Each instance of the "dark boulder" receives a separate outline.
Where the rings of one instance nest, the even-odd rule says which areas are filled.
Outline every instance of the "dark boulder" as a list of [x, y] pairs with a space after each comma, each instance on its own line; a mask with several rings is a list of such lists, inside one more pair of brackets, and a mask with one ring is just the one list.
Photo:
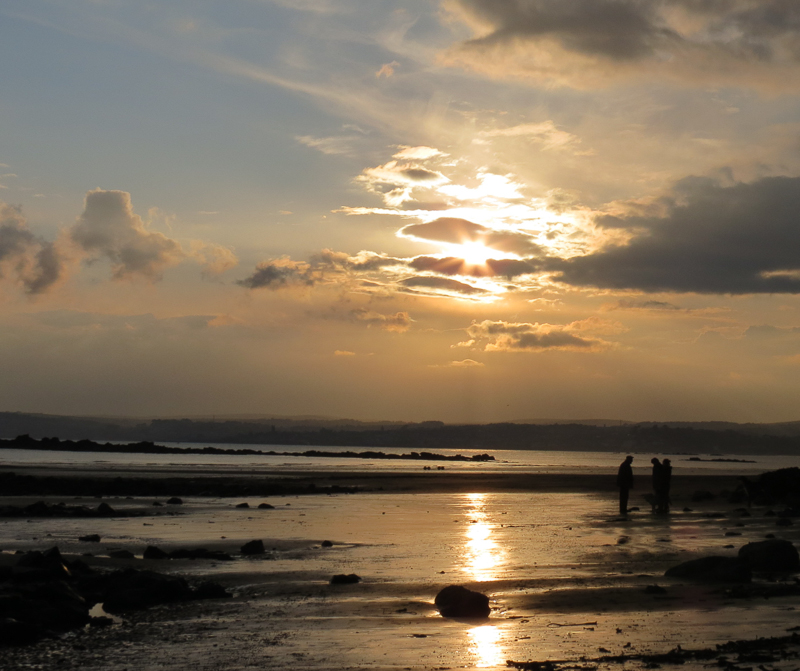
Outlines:
[[183, 578], [164, 575], [150, 571], [143, 571], [132, 569], [128, 569], [103, 576], [98, 586], [102, 594], [103, 608], [110, 613], [118, 613], [133, 610], [137, 610], [160, 604], [187, 600], [192, 598], [192, 591], [187, 583]]
[[248, 502], [243, 502], [238, 504], [234, 507], [242, 509], [247, 509], [250, 507]]
[[98, 543], [101, 539], [100, 535], [96, 534], [91, 534], [89, 535], [81, 536], [77, 539], [82, 542], [87, 542]]
[[704, 582], [751, 582], [751, 571], [749, 566], [739, 558], [718, 556], [709, 556], [688, 561], [668, 569], [664, 575], [668, 577], [682, 578]]
[[[72, 575], [56, 546], [44, 552], [34, 551], [25, 553], [17, 560], [15, 572], [15, 577], [21, 574], [28, 573], [32, 576], [37, 576], [37, 579], [42, 578], [61, 580], [72, 580]], [[27, 572], [23, 569], [29, 569]]]
[[106, 503], [102, 501], [98, 506], [96, 510], [97, 514], [102, 517], [110, 517], [116, 515], [116, 513], [112, 507]]
[[354, 584], [360, 582], [361, 578], [356, 574], [338, 574], [333, 576], [330, 580], [330, 585], [343, 584]]
[[157, 560], [168, 559], [169, 557], [168, 553], [155, 546], [148, 546], [145, 550], [143, 554], [143, 559], [150, 559]]
[[194, 599], [218, 599], [231, 597], [231, 594], [221, 585], [217, 583], [209, 581], [205, 581], [198, 585], [192, 595]]
[[166, 503], [170, 505], [182, 505], [183, 503], [182, 499], [178, 497], [173, 497], [169, 499], [168, 499]]
[[274, 506], [267, 503], [262, 503], [258, 505], [258, 509], [272, 509], [276, 508]]
[[333, 542], [329, 540], [324, 540], [323, 542], [322, 540], [321, 547], [329, 548], [327, 547], [333, 547]]
[[740, 548], [738, 555], [753, 571], [800, 571], [800, 556], [797, 550], [790, 541], [778, 539], [771, 539], [758, 542], [752, 542], [745, 545]]
[[243, 555], [257, 555], [265, 553], [265, 548], [262, 540], [253, 540], [241, 546], [240, 550]]
[[458, 585], [452, 585], [440, 590], [435, 599], [435, 605], [443, 617], [458, 618], [488, 618], [491, 611], [489, 604], [489, 600], [487, 596]]

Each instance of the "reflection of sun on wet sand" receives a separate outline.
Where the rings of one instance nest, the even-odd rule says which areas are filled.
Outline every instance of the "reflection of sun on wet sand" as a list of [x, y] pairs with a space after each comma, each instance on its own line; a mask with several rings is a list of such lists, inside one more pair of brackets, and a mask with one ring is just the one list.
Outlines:
[[[22, 649], [0, 650], [0, 665], [4, 670], [36, 665], [65, 668], [120, 671], [124, 668], [199, 669], [287, 668], [310, 669], [361, 669], [502, 668], [507, 660], [563, 660], [668, 651], [676, 647], [700, 648], [735, 639], [782, 635], [794, 625], [798, 596], [747, 600], [728, 588], [663, 577], [666, 568], [704, 554], [735, 555], [740, 546], [770, 534], [797, 541], [796, 526], [779, 527], [765, 506], [755, 506], [746, 514], [720, 497], [698, 504], [689, 502], [694, 489], [717, 492], [737, 486], [733, 477], [675, 478], [672, 515], [651, 516], [648, 505], [625, 520], [618, 518], [614, 473], [587, 476], [507, 477], [444, 473], [433, 482], [412, 476], [337, 474], [338, 482], [373, 490], [355, 495], [269, 497], [273, 509], [257, 510], [261, 497], [184, 496], [184, 505], [163, 515], [151, 498], [102, 499], [114, 508], [137, 508], [145, 517], [89, 519], [4, 518], [1, 561], [14, 562], [13, 552], [58, 546], [64, 554], [93, 553], [84, 560], [99, 566], [133, 566], [222, 582], [234, 598], [180, 604], [123, 615], [124, 623], [99, 631], [88, 631]], [[431, 602], [439, 589], [457, 583], [489, 595], [493, 612], [487, 621], [472, 622], [441, 618]], [[149, 544], [169, 549], [200, 546], [236, 555], [235, 561], [143, 560], [140, 555]], [[239, 557], [238, 547], [255, 538], [264, 540], [265, 557]], [[331, 575], [358, 573], [360, 584], [329, 585]], [[115, 560], [101, 557], [114, 549], [129, 549], [137, 559]], [[101, 542], [89, 544], [76, 540], [88, 534], [99, 534]], [[644, 489], [632, 492], [631, 505], [642, 505]], [[17, 505], [44, 497], [13, 498]], [[784, 665], [778, 660], [768, 668], [795, 668]], [[97, 506], [97, 499], [73, 501]], [[684, 668], [702, 668], [690, 660]], [[664, 591], [647, 591], [656, 584]]]

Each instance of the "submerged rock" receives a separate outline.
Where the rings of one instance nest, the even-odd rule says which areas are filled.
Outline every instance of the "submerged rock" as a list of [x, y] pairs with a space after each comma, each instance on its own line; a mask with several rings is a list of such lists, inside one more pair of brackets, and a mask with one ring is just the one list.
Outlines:
[[779, 539], [769, 539], [764, 541], [748, 543], [740, 548], [738, 557], [748, 565], [752, 570], [761, 571], [800, 571], [800, 554], [790, 541]]
[[330, 585], [341, 584], [353, 584], [357, 583], [361, 581], [361, 577], [356, 574], [338, 574], [333, 576], [330, 580]]
[[441, 590], [437, 595], [434, 602], [442, 617], [461, 618], [487, 618], [491, 611], [488, 596], [458, 585], [451, 585]]
[[82, 542], [89, 542], [98, 543], [101, 539], [100, 535], [96, 534], [87, 535], [81, 536], [77, 539]]
[[743, 560], [734, 557], [710, 556], [688, 561], [671, 568], [665, 572], [664, 576], [689, 579], [704, 582], [751, 582], [751, 569]]

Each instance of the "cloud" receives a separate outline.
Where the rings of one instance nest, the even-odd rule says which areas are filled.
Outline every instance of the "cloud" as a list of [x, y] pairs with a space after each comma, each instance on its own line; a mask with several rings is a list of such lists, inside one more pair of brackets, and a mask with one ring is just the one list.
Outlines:
[[398, 234], [405, 237], [456, 245], [468, 243], [477, 243], [496, 251], [514, 254], [521, 256], [541, 255], [541, 248], [528, 233], [510, 230], [498, 230], [463, 219], [451, 217], [444, 217], [425, 223], [408, 225], [399, 230]]
[[426, 146], [418, 146], [414, 147], [406, 146], [399, 146], [400, 151], [394, 154], [392, 158], [404, 160], [424, 160], [447, 155], [437, 149]]
[[438, 368], [440, 367], [453, 368], [466, 368], [485, 367], [485, 364], [471, 359], [465, 359], [458, 361], [453, 361], [446, 364], [440, 365], [436, 365], [430, 366]]
[[341, 357], [351, 357], [356, 356], [355, 352], [343, 350], [335, 350], [334, 352], [334, 356]]
[[616, 310], [634, 310], [657, 311], [680, 311], [684, 309], [671, 303], [662, 301], [650, 300], [637, 300], [623, 299], [612, 305], [604, 308], [609, 311]]
[[540, 266], [530, 261], [510, 259], [489, 259], [484, 263], [480, 264], [470, 263], [459, 257], [444, 257], [418, 256], [408, 262], [409, 267], [421, 272], [433, 272], [443, 275], [456, 275], [476, 277], [505, 277], [509, 279], [521, 275], [534, 273], [540, 271]]
[[20, 209], [0, 202], [0, 280], [10, 276], [24, 288], [25, 292], [31, 295], [42, 294], [54, 285], [64, 274], [64, 262], [54, 244], [43, 239], [31, 232]]
[[81, 249], [94, 258], [106, 257], [113, 263], [113, 275], [115, 279], [137, 276], [142, 276], [154, 280], [159, 279], [165, 269], [181, 262], [186, 256], [179, 243], [159, 232], [148, 230], [141, 218], [133, 212], [130, 194], [123, 191], [107, 191], [98, 189], [87, 193], [84, 210], [69, 233], [71, 240]]
[[768, 177], [752, 183], [736, 183], [728, 187], [708, 178], [687, 178], [678, 184], [672, 197], [660, 201], [659, 213], [632, 211], [631, 215], [603, 216], [596, 219], [597, 226], [625, 229], [632, 237], [627, 244], [606, 248], [594, 253], [569, 259], [551, 259], [548, 264], [562, 282], [575, 286], [589, 286], [610, 289], [632, 289], [648, 292], [690, 292], [716, 294], [800, 293], [800, 223], [800, 177]]
[[395, 73], [395, 69], [400, 66], [400, 63], [396, 61], [392, 61], [391, 63], [387, 63], [382, 65], [380, 69], [375, 73], [376, 78], [380, 78], [383, 77], [387, 78], [392, 77]]
[[326, 155], [347, 155], [352, 153], [353, 149], [353, 142], [359, 138], [353, 135], [322, 137], [320, 138], [309, 135], [303, 135], [294, 137], [297, 141], [306, 146], [317, 150]]
[[407, 331], [410, 327], [412, 321], [407, 312], [398, 312], [393, 315], [386, 315], [365, 309], [365, 307], [351, 311], [351, 314], [356, 320], [365, 322], [369, 325], [376, 325], [386, 331], [402, 333]]
[[471, 296], [486, 295], [489, 293], [487, 290], [448, 278], [429, 276], [418, 276], [401, 280], [400, 284], [405, 287], [413, 289], [428, 289], [433, 290], [433, 293], [441, 293]]
[[228, 248], [213, 243], [209, 243], [197, 240], [193, 240], [190, 244], [190, 250], [187, 254], [200, 264], [202, 274], [206, 277], [212, 277], [220, 275], [238, 265], [238, 260], [233, 251]]
[[541, 144], [544, 150], [555, 150], [564, 148], [571, 144], [580, 142], [578, 137], [565, 131], [558, 129], [551, 119], [543, 122], [522, 124], [510, 127], [481, 131], [473, 142], [480, 143], [484, 142], [483, 138], [511, 137], [509, 138], [527, 137]]
[[584, 320], [565, 325], [558, 325], [534, 323], [513, 323], [502, 321], [485, 320], [481, 322], [474, 322], [466, 330], [471, 339], [458, 345], [488, 352], [499, 352], [561, 350], [593, 352], [607, 349], [614, 345], [590, 334], [598, 332], [619, 332], [619, 326], [599, 321]]
[[662, 77], [702, 85], [744, 84], [760, 88], [793, 89], [800, 78], [800, 5], [786, 0], [663, 0], [649, 3], [639, 0], [512, 0], [444, 0], [452, 15], [472, 28], [473, 38], [451, 47], [442, 57], [446, 63], [465, 66], [498, 77], [526, 77], [538, 82], [590, 88], [625, 79]]
[[273, 290], [293, 286], [312, 286], [317, 283], [318, 279], [308, 264], [294, 261], [285, 258], [272, 261], [259, 263], [253, 273], [245, 279], [237, 281], [236, 283], [250, 289], [268, 288]]

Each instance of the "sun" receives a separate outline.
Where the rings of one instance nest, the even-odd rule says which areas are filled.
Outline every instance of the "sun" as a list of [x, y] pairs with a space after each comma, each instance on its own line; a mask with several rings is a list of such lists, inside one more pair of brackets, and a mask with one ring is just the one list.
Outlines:
[[497, 256], [497, 251], [487, 247], [479, 242], [469, 241], [452, 247], [451, 253], [456, 256], [464, 260], [466, 264], [480, 266], [485, 265], [488, 259], [492, 258]]

